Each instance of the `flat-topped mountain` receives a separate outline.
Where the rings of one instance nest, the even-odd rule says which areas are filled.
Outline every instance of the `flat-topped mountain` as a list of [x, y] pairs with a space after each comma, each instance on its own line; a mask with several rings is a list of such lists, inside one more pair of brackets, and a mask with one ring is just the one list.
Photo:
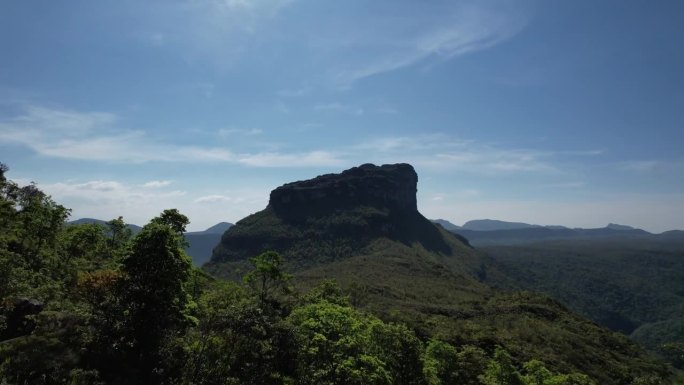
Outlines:
[[[375, 240], [385, 238], [408, 245], [417, 243], [427, 250], [449, 254], [453, 251], [444, 236], [452, 236], [439, 229], [418, 212], [416, 201], [417, 183], [418, 177], [412, 166], [407, 164], [382, 165], [365, 164], [336, 174], [325, 174], [309, 180], [289, 183], [277, 188], [271, 192], [268, 206], [262, 211], [244, 218], [226, 232], [219, 245], [215, 248], [210, 265], [216, 266], [223, 263], [242, 262], [266, 250], [277, 250], [285, 255], [293, 267], [305, 267], [341, 259], [357, 254]], [[222, 274], [227, 273], [227, 269], [221, 268]], [[211, 271], [217, 271], [209, 265]]]

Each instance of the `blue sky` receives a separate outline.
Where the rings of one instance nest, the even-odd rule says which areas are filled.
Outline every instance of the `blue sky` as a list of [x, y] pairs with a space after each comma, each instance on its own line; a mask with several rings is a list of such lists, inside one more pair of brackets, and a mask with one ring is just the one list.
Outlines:
[[84, 1], [57, 2], [5, 1], [0, 3], [0, 160], [10, 166], [9, 177], [22, 183], [33, 181], [73, 211], [73, 217], [112, 218], [122, 214], [128, 222], [142, 224], [165, 208], [176, 207], [191, 218], [191, 229], [200, 230], [220, 221], [233, 222], [266, 206], [269, 191], [281, 184], [366, 163], [411, 162], [419, 174], [419, 209], [429, 218], [444, 218], [458, 224], [471, 219], [485, 218], [599, 228], [612, 221], [659, 231], [684, 227], [684, 1], [577, 0], [573, 1], [244, 0]]

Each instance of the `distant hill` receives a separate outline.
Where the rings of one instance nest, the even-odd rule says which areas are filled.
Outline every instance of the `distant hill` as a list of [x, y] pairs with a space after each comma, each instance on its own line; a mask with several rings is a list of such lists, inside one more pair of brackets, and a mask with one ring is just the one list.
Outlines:
[[326, 174], [313, 179], [286, 184], [273, 190], [266, 208], [239, 221], [225, 233], [204, 270], [216, 276], [237, 279], [250, 270], [248, 258], [268, 250], [278, 251], [286, 258], [288, 270], [295, 274], [297, 287], [305, 289], [332, 277], [353, 297], [356, 304], [386, 320], [406, 323], [422, 337], [436, 336], [459, 345], [476, 345], [491, 353], [497, 345], [504, 346], [519, 364], [537, 356], [554, 369], [563, 372], [580, 371], [588, 374], [601, 384], [627, 384], [632, 375], [657, 371], [663, 369], [625, 337], [608, 331], [574, 314], [558, 302], [547, 297], [529, 293], [506, 294], [485, 284], [488, 277], [505, 276], [504, 267], [486, 255], [479, 254], [467, 244], [465, 239], [430, 222], [418, 212], [416, 202], [417, 176], [411, 165], [403, 164], [378, 166], [367, 164], [335, 174]]
[[623, 230], [627, 231], [631, 230], [635, 230], [635, 228], [630, 226], [611, 223], [605, 227], [606, 229], [617, 230]]
[[234, 225], [231, 223], [225, 222], [221, 222], [217, 224], [210, 227], [203, 232], [204, 233], [222, 234], [231, 227]]
[[[108, 221], [98, 219], [90, 218], [83, 218], [67, 222], [68, 225], [92, 224], [99, 224], [105, 226]], [[140, 226], [132, 224], [125, 224], [132, 231], [133, 235], [138, 233], [143, 229]]]
[[186, 240], [190, 245], [185, 251], [192, 257], [193, 265], [200, 266], [210, 260], [213, 250], [219, 243], [224, 232], [234, 225], [227, 222], [221, 222], [203, 231], [195, 232], [188, 232], [184, 234]]
[[[193, 262], [196, 266], [200, 266], [208, 261], [211, 257], [214, 248], [219, 242], [224, 232], [233, 225], [227, 222], [221, 222], [203, 231], [191, 232], [185, 233], [184, 236], [189, 245], [186, 249], [186, 253], [192, 258]], [[67, 223], [72, 225], [97, 223], [106, 227], [106, 221], [92, 218], [81, 218]], [[133, 235], [138, 234], [143, 228], [133, 224], [126, 224], [132, 231]]]
[[444, 229], [450, 231], [457, 230], [461, 229], [461, 226], [456, 225], [446, 220], [442, 219], [433, 219], [435, 220], [431, 220], [431, 222], [441, 225]]
[[537, 228], [541, 226], [518, 222], [510, 222], [497, 220], [485, 219], [479, 220], [472, 220], [465, 223], [462, 227], [464, 230], [481, 231], [486, 231], [507, 230], [516, 229]]

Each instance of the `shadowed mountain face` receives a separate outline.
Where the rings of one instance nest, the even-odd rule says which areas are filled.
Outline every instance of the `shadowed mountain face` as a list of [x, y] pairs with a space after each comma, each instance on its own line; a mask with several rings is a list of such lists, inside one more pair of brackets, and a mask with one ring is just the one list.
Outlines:
[[337, 174], [323, 175], [310, 180], [289, 183], [271, 191], [269, 205], [262, 211], [245, 218], [225, 233], [220, 244], [214, 250], [211, 264], [243, 261], [266, 250], [275, 250], [284, 254], [294, 268], [308, 267], [356, 255], [377, 238], [387, 238], [408, 245], [417, 243], [431, 252], [451, 253], [451, 249], [440, 230], [418, 212], [416, 203], [417, 175], [412, 166], [403, 164], [376, 166], [369, 163]]

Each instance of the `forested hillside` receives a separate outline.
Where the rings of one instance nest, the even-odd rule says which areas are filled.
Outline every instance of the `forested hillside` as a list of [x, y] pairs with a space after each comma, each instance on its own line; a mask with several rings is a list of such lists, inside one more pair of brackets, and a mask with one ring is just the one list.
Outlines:
[[506, 274], [488, 274], [487, 282], [498, 287], [516, 290], [522, 289], [543, 292], [557, 299], [579, 313], [613, 330], [624, 333], [644, 346], [663, 355], [675, 365], [684, 366], [684, 240], [674, 237], [653, 236], [649, 238], [639, 237], [632, 239], [622, 237], [591, 240], [571, 240], [537, 243], [515, 246], [499, 246], [485, 247], [480, 249], [495, 260], [496, 269]]

